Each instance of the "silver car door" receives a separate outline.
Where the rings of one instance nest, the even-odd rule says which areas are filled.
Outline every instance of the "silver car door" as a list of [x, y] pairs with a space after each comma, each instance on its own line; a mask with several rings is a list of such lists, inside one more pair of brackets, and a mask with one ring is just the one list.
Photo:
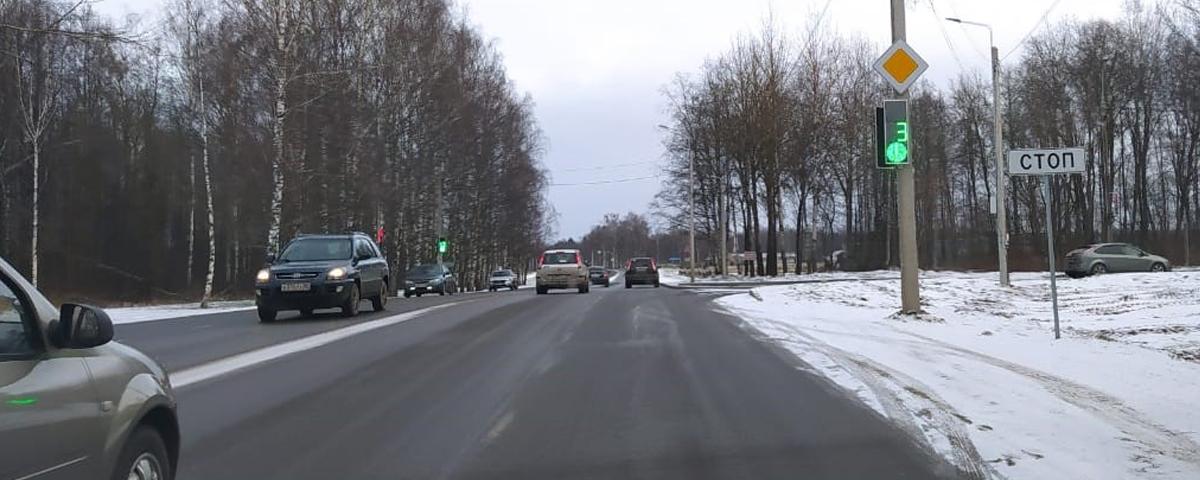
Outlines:
[[1149, 272], [1153, 262], [1149, 256], [1136, 247], [1128, 245], [1123, 247], [1127, 261], [1126, 271], [1135, 272]]
[[24, 478], [41, 480], [96, 477], [102, 446], [101, 413], [98, 400], [83, 359], [72, 352], [43, 348], [39, 343], [34, 310], [27, 307], [26, 296], [14, 294], [13, 285], [7, 279], [0, 283], [0, 479]]

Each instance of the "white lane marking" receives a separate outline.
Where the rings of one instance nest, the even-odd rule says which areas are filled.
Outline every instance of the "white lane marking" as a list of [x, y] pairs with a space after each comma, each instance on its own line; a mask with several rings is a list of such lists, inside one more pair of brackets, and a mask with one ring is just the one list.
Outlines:
[[362, 323], [339, 329], [321, 333], [280, 344], [227, 357], [189, 368], [170, 374], [170, 378], [173, 388], [182, 388], [209, 380], [292, 354], [317, 348], [359, 334], [399, 324], [446, 307], [469, 303], [465, 301], [430, 307]]
[[515, 417], [514, 412], [509, 411], [504, 414], [488, 432], [485, 437], [485, 443], [490, 443], [500, 436], [511, 424]]

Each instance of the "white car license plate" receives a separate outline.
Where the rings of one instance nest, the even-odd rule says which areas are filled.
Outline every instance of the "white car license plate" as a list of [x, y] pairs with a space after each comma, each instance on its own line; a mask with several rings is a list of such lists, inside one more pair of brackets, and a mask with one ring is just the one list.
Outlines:
[[305, 292], [311, 290], [311, 284], [308, 282], [290, 282], [288, 283], [283, 283], [281, 286], [281, 292]]

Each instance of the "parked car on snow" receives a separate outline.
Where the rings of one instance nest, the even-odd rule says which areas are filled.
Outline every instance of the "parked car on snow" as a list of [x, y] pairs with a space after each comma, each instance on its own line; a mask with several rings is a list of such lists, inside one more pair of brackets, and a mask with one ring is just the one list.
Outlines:
[[1067, 253], [1064, 272], [1072, 278], [1079, 278], [1089, 275], [1122, 272], [1164, 272], [1172, 269], [1169, 260], [1161, 256], [1151, 254], [1135, 246], [1124, 243], [1103, 243], [1087, 245]]

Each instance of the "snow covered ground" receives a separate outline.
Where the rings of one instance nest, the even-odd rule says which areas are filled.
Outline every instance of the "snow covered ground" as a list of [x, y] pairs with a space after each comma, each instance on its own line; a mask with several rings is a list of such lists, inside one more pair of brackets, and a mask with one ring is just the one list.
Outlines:
[[254, 300], [241, 300], [239, 301], [225, 301], [211, 302], [209, 308], [201, 309], [198, 303], [163, 305], [132, 307], [109, 308], [105, 309], [114, 324], [122, 324], [137, 323], [200, 315], [251, 310], [255, 309]]
[[[752, 277], [737, 275], [699, 277], [695, 278], [698, 283], [710, 284], [719, 283], [757, 283], [765, 285], [780, 283], [793, 283], [797, 281], [811, 282], [816, 281], [870, 280], [899, 279], [899, 271], [880, 270], [867, 272], [824, 272], [799, 275], [791, 273], [774, 277]], [[677, 268], [664, 267], [659, 269], [661, 282], [670, 285], [677, 285], [689, 283], [689, 278]]]
[[[823, 375], [856, 394], [861, 400], [914, 434], [924, 437], [932, 448], [980, 478], [1150, 478], [1195, 479], [1200, 477], [1200, 271], [1189, 270], [1158, 274], [1127, 274], [1058, 281], [1064, 338], [1053, 340], [1047, 275], [1031, 273], [1014, 273], [1012, 289], [999, 288], [995, 273], [922, 272], [923, 318], [898, 318], [899, 281], [847, 282], [756, 287], [753, 292], [722, 297], [717, 303], [746, 320], [750, 329], [789, 349]], [[870, 272], [864, 277], [875, 278], [895, 272]]]

